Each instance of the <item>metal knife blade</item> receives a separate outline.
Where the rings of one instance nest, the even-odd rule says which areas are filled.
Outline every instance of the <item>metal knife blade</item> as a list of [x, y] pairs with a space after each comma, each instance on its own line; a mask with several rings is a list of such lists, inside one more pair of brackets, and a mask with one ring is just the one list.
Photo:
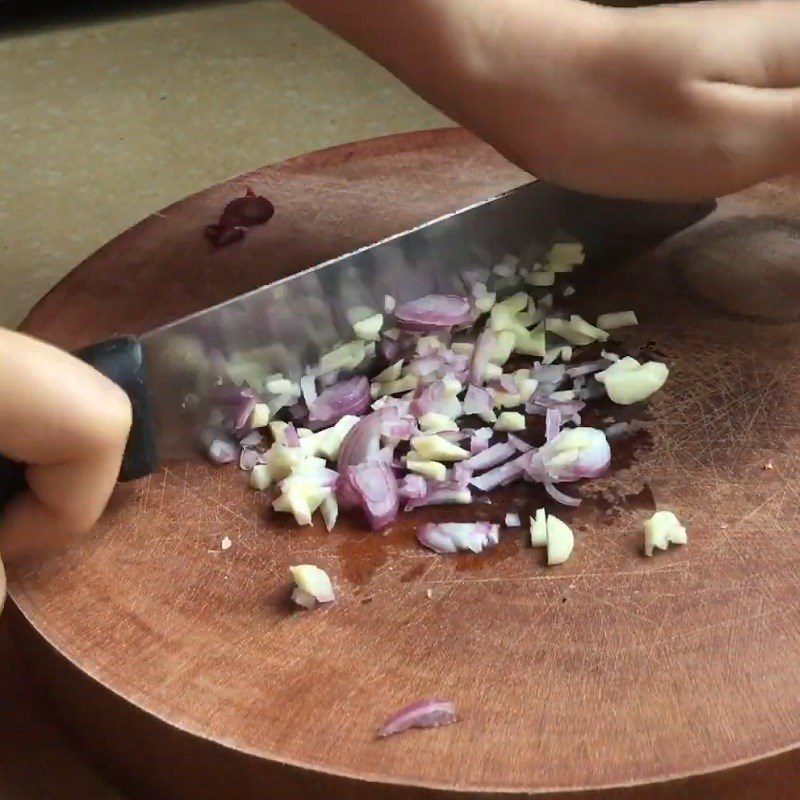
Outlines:
[[716, 204], [672, 204], [611, 200], [573, 192], [537, 181], [480, 202], [243, 295], [150, 332], [141, 337], [154, 407], [156, 441], [161, 462], [190, 457], [198, 450], [197, 406], [209, 381], [222, 377], [253, 385], [275, 372], [296, 379], [338, 343], [354, 338], [347, 311], [358, 305], [382, 311], [385, 294], [393, 296], [399, 304], [431, 293], [466, 293], [477, 271], [489, 269], [506, 253], [523, 254], [533, 262], [557, 241], [581, 241], [589, 261], [624, 258], [639, 249], [662, 240], [706, 216]]

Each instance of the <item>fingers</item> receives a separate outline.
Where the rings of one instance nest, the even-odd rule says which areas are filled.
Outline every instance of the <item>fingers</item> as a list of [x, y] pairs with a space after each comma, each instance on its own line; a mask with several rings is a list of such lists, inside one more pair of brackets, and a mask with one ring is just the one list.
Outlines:
[[684, 27], [686, 34], [692, 31], [696, 46], [694, 60], [695, 65], [708, 80], [764, 88], [788, 88], [800, 86], [800, 4], [794, 0], [769, 0], [765, 2], [707, 2], [685, 7], [675, 15], [675, 23]]
[[727, 191], [733, 191], [771, 177], [795, 171], [800, 167], [800, 89], [780, 89], [754, 88], [738, 85], [700, 82], [695, 88], [700, 107], [701, 123], [706, 129], [709, 144], [706, 151], [707, 165], [718, 164], [721, 171], [727, 171]]
[[124, 392], [95, 370], [69, 355], [34, 339], [0, 329], [0, 453], [29, 465], [26, 474], [30, 491], [10, 504], [0, 525], [4, 542], [30, 540], [44, 533], [55, 535], [85, 531], [98, 519], [115, 484], [131, 421], [130, 404]]

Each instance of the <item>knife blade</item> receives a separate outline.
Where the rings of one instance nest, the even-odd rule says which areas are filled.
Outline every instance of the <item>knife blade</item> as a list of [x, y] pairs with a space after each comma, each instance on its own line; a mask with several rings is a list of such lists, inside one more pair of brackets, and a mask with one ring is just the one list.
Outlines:
[[[561, 240], [582, 242], [588, 263], [623, 259], [694, 224], [716, 208], [716, 203], [683, 204], [612, 200], [578, 193], [540, 181], [535, 181], [448, 214], [148, 332], [139, 338], [127, 337], [97, 344], [77, 354], [123, 387], [132, 401], [134, 422], [119, 480], [130, 480], [154, 472], [160, 464], [191, 457], [198, 452], [200, 431], [206, 411], [203, 398], [209, 387], [225, 381], [257, 388], [278, 373], [294, 381], [338, 343], [354, 338], [349, 311], [358, 306], [382, 311], [386, 294], [401, 303], [432, 293], [466, 294], [477, 276], [483, 275], [507, 253], [522, 253], [525, 261], [541, 260], [551, 245]], [[24, 466], [0, 458], [0, 507], [24, 486]]]

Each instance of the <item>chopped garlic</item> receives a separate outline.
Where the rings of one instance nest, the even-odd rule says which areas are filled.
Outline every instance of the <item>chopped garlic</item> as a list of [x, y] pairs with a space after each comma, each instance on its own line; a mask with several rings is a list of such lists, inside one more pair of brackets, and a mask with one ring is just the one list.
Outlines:
[[544, 316], [543, 312], [538, 311], [532, 298], [527, 310], [518, 314], [516, 320], [519, 324], [526, 328], [527, 328], [542, 320]]
[[314, 434], [315, 454], [323, 457], [334, 462], [338, 457], [339, 449], [345, 437], [360, 419], [357, 415], [344, 415], [333, 427], [322, 430]]
[[300, 462], [306, 458], [306, 454], [301, 447], [291, 447], [279, 442], [275, 442], [268, 452], [268, 461], [271, 475], [273, 480], [279, 481], [289, 476], [293, 469], [298, 466]]
[[428, 433], [439, 433], [445, 431], [458, 431], [458, 426], [454, 420], [442, 414], [433, 412], [430, 412], [423, 415], [419, 418], [419, 424], [421, 429]]
[[398, 394], [415, 389], [419, 383], [419, 378], [414, 375], [407, 375], [398, 380], [381, 383], [371, 383], [371, 395], [373, 399], [385, 396]]
[[438, 435], [423, 435], [412, 437], [411, 446], [423, 460], [429, 460], [450, 462], [463, 460], [470, 457], [470, 453], [466, 450]]
[[385, 383], [395, 381], [401, 377], [403, 365], [403, 361], [402, 359], [387, 367], [374, 378], [374, 382], [381, 383]]
[[574, 536], [572, 531], [566, 524], [556, 517], [551, 514], [547, 516], [547, 556], [548, 566], [557, 565], [565, 562], [571, 555], [574, 545]]
[[669, 544], [687, 544], [688, 536], [685, 527], [681, 525], [674, 513], [670, 511], [657, 511], [644, 524], [644, 552], [650, 558], [653, 554], [654, 549], [666, 550]]
[[326, 497], [332, 494], [332, 488], [319, 486], [313, 479], [313, 473], [304, 475], [294, 472], [280, 483], [281, 495], [273, 502], [272, 506], [275, 511], [291, 513], [299, 526], [312, 525], [312, 513], [317, 509]]
[[447, 373], [442, 380], [445, 396], [451, 398], [457, 397], [457, 396], [464, 388], [462, 384], [452, 373]]
[[231, 548], [232, 544], [232, 540], [226, 535], [221, 541], [221, 550], [226, 551]]
[[267, 381], [265, 387], [268, 392], [275, 395], [288, 394], [300, 394], [300, 387], [289, 380], [285, 378], [280, 378]]
[[335, 598], [333, 588], [329, 577], [325, 571], [313, 565], [304, 564], [290, 567], [290, 572], [297, 588], [314, 597], [317, 602], [332, 602]]
[[561, 345], [547, 350], [543, 359], [543, 364], [548, 365], [553, 364], [559, 358], [561, 354], [562, 349]]
[[[296, 522], [299, 526], [308, 526], [312, 524], [312, 511], [309, 499], [306, 495], [299, 487], [293, 486], [282, 487], [281, 495], [272, 503], [273, 509], [278, 512], [289, 513], [293, 515]], [[318, 499], [320, 503], [324, 497], [324, 495]], [[315, 494], [313, 499], [317, 499]], [[327, 493], [331, 493], [329, 489]]]
[[446, 478], [446, 466], [442, 463], [431, 460], [424, 460], [415, 456], [416, 454], [412, 451], [406, 456], [406, 466], [409, 471], [417, 473], [436, 481], [444, 481]]
[[555, 281], [555, 272], [550, 270], [528, 273], [525, 278], [527, 284], [537, 287], [546, 287], [554, 285]]
[[487, 313], [491, 311], [496, 302], [497, 296], [496, 292], [487, 292], [486, 294], [474, 300], [474, 304], [477, 309], [483, 313]]
[[490, 363], [494, 365], [502, 365], [506, 363], [510, 357], [515, 345], [516, 337], [514, 332], [510, 330], [503, 330], [496, 333], [496, 338], [497, 342], [489, 358]]
[[269, 428], [275, 442], [278, 443], [283, 442], [284, 433], [286, 428], [288, 427], [288, 423], [278, 420], [269, 423]]
[[608, 331], [630, 326], [638, 326], [638, 319], [634, 311], [623, 311], [619, 312], [608, 313], [599, 315], [597, 319], [597, 327]]
[[555, 391], [550, 394], [550, 399], [551, 399], [557, 402], [566, 402], [571, 401], [575, 399], [575, 390], [560, 390], [559, 391]]
[[[575, 294], [575, 287], [570, 284], [566, 284], [563, 290], [563, 297], [569, 297]], [[603, 326], [598, 326], [601, 327]]]
[[496, 432], [515, 432], [525, 430], [525, 419], [524, 415], [518, 412], [512, 412], [504, 411], [499, 415], [498, 420], [493, 427]]
[[249, 421], [252, 428], [262, 428], [268, 425], [270, 421], [270, 413], [269, 406], [264, 403], [256, 403], [253, 408]]
[[604, 342], [608, 340], [609, 334], [604, 330], [591, 324], [579, 315], [574, 314], [569, 317], [569, 322], [573, 329], [579, 333], [598, 341]]
[[512, 277], [516, 271], [516, 267], [507, 263], [501, 262], [491, 269], [493, 273], [501, 277]]
[[527, 402], [533, 394], [538, 385], [538, 380], [528, 377], [515, 377], [519, 390], [519, 395], [521, 402]]
[[396, 301], [394, 297], [390, 295], [384, 295], [384, 311], [388, 314], [392, 313], [396, 306]]
[[568, 345], [561, 348], [561, 359], [563, 362], [567, 362], [571, 361], [573, 354], [573, 347]]
[[555, 317], [548, 317], [546, 321], [546, 330], [558, 335], [571, 344], [580, 346], [587, 345], [597, 340], [606, 341], [609, 337], [608, 333], [594, 327], [577, 315], [572, 315], [569, 320]]
[[250, 473], [249, 480], [250, 485], [254, 490], [263, 491], [269, 487], [272, 481], [268, 464], [256, 464]]
[[383, 323], [383, 315], [379, 313], [373, 315], [353, 324], [353, 329], [357, 337], [366, 341], [377, 341], [380, 337], [380, 333]]
[[458, 355], [463, 355], [470, 356], [474, 349], [473, 343], [469, 342], [456, 342], [451, 345], [451, 350]]
[[547, 255], [547, 260], [553, 262], [561, 264], [578, 265], [584, 262], [585, 256], [582, 244], [575, 242], [562, 242], [553, 244]]
[[491, 388], [487, 391], [489, 391], [493, 398], [493, 408], [514, 408], [521, 405], [524, 402], [520, 393], [511, 394]]
[[669, 373], [668, 368], [663, 363], [650, 361], [642, 365], [634, 358], [627, 356], [611, 364], [602, 372], [596, 373], [595, 378], [604, 385], [609, 398], [614, 402], [623, 405], [628, 405], [645, 399], [660, 389], [666, 381]]
[[340, 347], [324, 355], [320, 361], [318, 373], [323, 374], [342, 369], [354, 369], [364, 360], [366, 353], [365, 344], [363, 341], [355, 340]]
[[495, 310], [504, 309], [511, 314], [522, 312], [527, 308], [529, 301], [529, 296], [526, 292], [520, 291], [510, 296], [498, 304], [497, 305]]
[[332, 493], [324, 498], [320, 506], [320, 511], [327, 530], [330, 532], [334, 528], [338, 515], [338, 504], [335, 495]]
[[609, 361], [615, 362], [620, 360], [620, 356], [614, 353], [605, 351], [606, 350], [601, 350], [601, 358], [605, 359]]
[[514, 350], [520, 354], [542, 357], [546, 354], [545, 333], [545, 327], [541, 325], [530, 331], [523, 329], [523, 332], [517, 332]]
[[521, 520], [518, 514], [513, 513], [509, 513], [505, 515], [504, 523], [506, 527], [521, 527]]
[[546, 513], [544, 508], [539, 508], [536, 512], [535, 518], [530, 516], [530, 538], [532, 547], [546, 547], [547, 543], [547, 536]]
[[420, 337], [417, 341], [415, 351], [421, 356], [427, 356], [441, 351], [445, 349], [445, 345], [439, 337], [435, 335], [426, 335]]
[[500, 378], [503, 374], [502, 367], [496, 364], [490, 362], [485, 367], [483, 376], [485, 380], [489, 380], [496, 379]]

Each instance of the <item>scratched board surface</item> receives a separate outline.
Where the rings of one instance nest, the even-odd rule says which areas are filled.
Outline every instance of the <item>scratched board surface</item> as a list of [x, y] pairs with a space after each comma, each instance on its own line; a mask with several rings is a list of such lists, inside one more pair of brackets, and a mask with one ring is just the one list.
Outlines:
[[[671, 365], [670, 380], [649, 406], [649, 429], [615, 451], [613, 475], [580, 488], [584, 504], [563, 514], [577, 532], [574, 554], [564, 566], [547, 568], [519, 531], [507, 530], [498, 549], [480, 556], [437, 557], [416, 545], [412, 530], [424, 520], [490, 520], [552, 504], [536, 486], [515, 487], [470, 508], [421, 510], [405, 516], [385, 535], [367, 533], [359, 519], [346, 517], [330, 535], [321, 526], [299, 530], [246, 487], [242, 473], [193, 460], [118, 490], [103, 520], [89, 538], [42, 564], [23, 559], [9, 566], [11, 593], [29, 622], [77, 666], [119, 695], [173, 725], [261, 758], [396, 785], [416, 784], [466, 792], [596, 789], [707, 772], [794, 747], [800, 738], [800, 590], [797, 529], [800, 521], [800, 204], [797, 182], [784, 182], [722, 200], [714, 215], [635, 261], [581, 276], [573, 306], [586, 316], [633, 307], [643, 324], [620, 337], [628, 347], [655, 350]], [[150, 218], [93, 256], [35, 308], [26, 329], [69, 348], [118, 331], [137, 332], [522, 181], [523, 176], [469, 136], [455, 131], [392, 138], [304, 157], [213, 188]], [[247, 184], [273, 198], [280, 213], [243, 244], [212, 254], [202, 240], [202, 227]], [[453, 727], [376, 743], [373, 732], [391, 710], [431, 694], [455, 699], [462, 721]], [[338, 592], [336, 604], [310, 614], [291, 608], [288, 566], [305, 561], [327, 569]], [[641, 521], [656, 508], [672, 508], [689, 528], [689, 545], [645, 560], [641, 555]]]

